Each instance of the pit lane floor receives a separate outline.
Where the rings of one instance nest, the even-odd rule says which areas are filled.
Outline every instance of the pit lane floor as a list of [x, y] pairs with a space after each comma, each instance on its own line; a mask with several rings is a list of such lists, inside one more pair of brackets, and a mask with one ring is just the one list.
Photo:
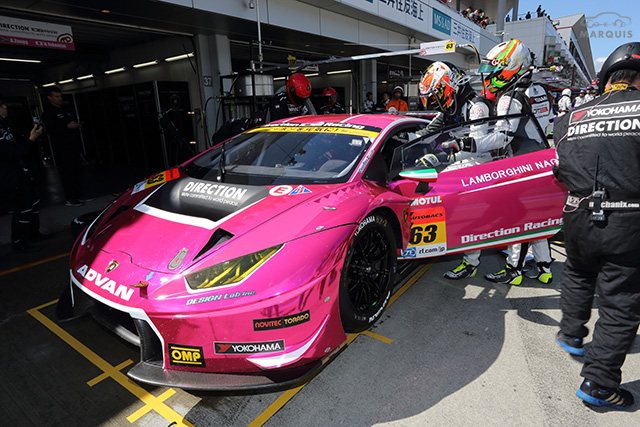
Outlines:
[[[560, 318], [558, 287], [565, 254], [561, 246], [553, 245], [555, 283], [546, 286], [527, 278], [519, 288], [493, 284], [481, 278], [483, 274], [501, 268], [504, 259], [493, 250], [485, 251], [477, 277], [455, 282], [442, 279], [442, 273], [457, 263], [458, 256], [444, 257], [424, 266], [407, 281], [379, 322], [367, 333], [349, 337], [350, 344], [307, 384], [291, 389], [259, 394], [194, 392], [134, 383], [123, 374], [139, 359], [138, 349], [113, 336], [89, 318], [57, 324], [54, 302], [68, 283], [68, 250], [72, 240], [67, 233], [59, 232], [36, 254], [15, 256], [6, 246], [0, 247], [0, 426], [167, 426], [171, 425], [216, 426], [389, 426], [458, 425], [600, 426], [637, 424], [637, 404], [628, 412], [588, 408], [573, 394], [580, 383], [580, 358], [571, 358], [553, 342]], [[640, 399], [640, 340], [636, 339], [622, 371], [628, 388]]]

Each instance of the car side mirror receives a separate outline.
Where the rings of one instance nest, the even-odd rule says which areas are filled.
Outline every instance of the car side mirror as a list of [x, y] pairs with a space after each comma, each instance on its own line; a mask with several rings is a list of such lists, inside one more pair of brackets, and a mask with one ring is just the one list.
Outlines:
[[438, 172], [434, 169], [410, 168], [402, 171], [399, 174], [401, 178], [417, 181], [419, 183], [415, 191], [416, 193], [423, 194], [428, 193], [432, 188], [429, 184], [437, 181], [438, 177]]

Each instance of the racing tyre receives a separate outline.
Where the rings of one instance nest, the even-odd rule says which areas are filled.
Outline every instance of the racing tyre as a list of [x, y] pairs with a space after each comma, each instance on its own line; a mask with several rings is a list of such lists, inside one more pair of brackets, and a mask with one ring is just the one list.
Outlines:
[[340, 280], [339, 303], [341, 319], [345, 332], [349, 333], [362, 331], [372, 326], [382, 313], [388, 304], [391, 295], [395, 272], [397, 258], [395, 241], [391, 227], [386, 218], [375, 214], [369, 214], [360, 224], [356, 230], [350, 247], [347, 253]]

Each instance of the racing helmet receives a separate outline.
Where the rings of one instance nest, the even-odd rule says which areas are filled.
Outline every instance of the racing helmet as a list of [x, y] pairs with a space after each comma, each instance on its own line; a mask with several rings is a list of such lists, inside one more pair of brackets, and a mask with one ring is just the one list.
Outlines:
[[323, 90], [322, 95], [322, 97], [324, 102], [326, 106], [332, 106], [336, 104], [338, 98], [337, 93], [335, 89], [331, 87], [327, 87]]
[[503, 42], [491, 49], [481, 63], [478, 71], [484, 75], [484, 86], [482, 94], [490, 100], [495, 101], [499, 93], [511, 87], [518, 79], [521, 76], [527, 72], [528, 68], [532, 63], [530, 50], [519, 40], [513, 38], [512, 40]]
[[562, 96], [569, 96], [569, 98], [572, 94], [572, 93], [571, 89], [567, 88], [565, 88], [562, 92]]
[[421, 78], [419, 85], [420, 98], [425, 109], [429, 102], [436, 102], [440, 109], [444, 111], [451, 109], [454, 105], [460, 88], [469, 81], [468, 77], [452, 63], [436, 61], [429, 66]]
[[301, 105], [311, 94], [311, 85], [309, 80], [304, 74], [296, 73], [291, 75], [287, 81], [286, 88], [289, 97], [292, 102], [297, 105]]
[[604, 63], [600, 71], [599, 77], [600, 79], [598, 87], [599, 94], [602, 94], [607, 83], [610, 77], [613, 72], [622, 69], [631, 69], [640, 71], [640, 42], [631, 42], [622, 45], [615, 49], [609, 56]]

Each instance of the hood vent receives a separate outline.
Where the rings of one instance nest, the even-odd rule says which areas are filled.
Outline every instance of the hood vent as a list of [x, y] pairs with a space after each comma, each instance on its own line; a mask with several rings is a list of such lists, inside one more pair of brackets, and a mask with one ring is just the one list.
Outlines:
[[218, 227], [209, 240], [202, 248], [199, 252], [194, 259], [194, 261], [198, 259], [210, 250], [216, 246], [232, 238], [234, 235]]

